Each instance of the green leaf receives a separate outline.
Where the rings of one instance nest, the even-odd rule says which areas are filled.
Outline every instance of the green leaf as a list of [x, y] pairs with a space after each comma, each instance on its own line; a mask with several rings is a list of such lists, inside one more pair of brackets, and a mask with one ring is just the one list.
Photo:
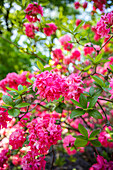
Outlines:
[[100, 77], [96, 76], [90, 76], [91, 78], [95, 80], [97, 84], [98, 84], [102, 87], [106, 86], [105, 85], [104, 82]]
[[113, 65], [109, 64], [111, 65], [109, 65], [112, 71], [113, 71]]
[[100, 129], [96, 129], [98, 130], [95, 130], [91, 133], [89, 138], [93, 138], [94, 137], [98, 134], [100, 133]]
[[70, 99], [76, 106], [81, 107], [83, 106], [75, 100], [74, 99]]
[[18, 116], [20, 112], [20, 110], [16, 109], [10, 109], [9, 111], [8, 109], [8, 114], [14, 117]]
[[70, 115], [71, 120], [72, 118], [81, 116], [85, 114], [85, 111], [82, 109], [78, 108], [74, 110], [73, 110]]
[[39, 61], [37, 61], [37, 65], [40, 70], [43, 71], [44, 69], [44, 68], [43, 64]]
[[18, 94], [18, 90], [8, 87], [6, 87], [7, 89], [12, 91], [13, 92], [17, 92]]
[[13, 103], [13, 101], [11, 97], [6, 95], [3, 95], [2, 99], [4, 102], [5, 103], [8, 105], [12, 105]]
[[84, 71], [88, 71], [91, 67], [91, 65], [88, 66], [83, 69]]
[[18, 87], [18, 91], [19, 91], [23, 90], [23, 86], [20, 84]]
[[96, 140], [91, 140], [93, 141], [89, 141], [96, 147], [100, 147], [101, 145], [101, 143], [100, 142]]
[[0, 98], [2, 98], [3, 94], [3, 93], [0, 92]]
[[80, 135], [76, 136], [73, 137], [77, 138], [86, 140], [86, 137], [82, 136], [83, 135]]
[[82, 93], [79, 98], [79, 102], [82, 106], [83, 108], [87, 108], [87, 99]]
[[82, 21], [75, 29], [73, 32], [74, 34], [84, 23], [84, 21]]
[[16, 107], [20, 108], [30, 106], [30, 104], [28, 103], [18, 103], [20, 104], [16, 105]]
[[62, 108], [58, 106], [58, 107], [55, 108], [55, 111], [58, 113], [62, 113], [63, 109]]
[[91, 60], [92, 62], [93, 63], [94, 63], [94, 59], [89, 55], [87, 55], [87, 58]]
[[88, 138], [88, 132], [87, 131], [82, 124], [79, 124], [78, 127], [80, 133], [87, 138]]
[[98, 111], [95, 109], [91, 110], [88, 111], [88, 112], [90, 116], [94, 117], [96, 119], [102, 119], [103, 118], [99, 111]]
[[95, 88], [93, 86], [89, 89], [89, 93], [92, 97], [93, 96], [95, 92], [94, 93]]
[[95, 63], [98, 63], [101, 59], [103, 54], [101, 53], [97, 55], [95, 59]]
[[85, 147], [83, 146], [87, 145], [87, 143], [88, 141], [84, 139], [81, 139], [77, 138], [74, 143], [75, 146], [78, 147]]
[[95, 105], [98, 99], [98, 96], [95, 96], [91, 98], [90, 101], [88, 108], [93, 108]]

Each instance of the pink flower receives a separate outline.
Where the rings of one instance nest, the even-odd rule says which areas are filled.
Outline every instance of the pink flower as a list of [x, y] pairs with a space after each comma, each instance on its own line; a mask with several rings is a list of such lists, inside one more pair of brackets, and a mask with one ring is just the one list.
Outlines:
[[76, 138], [72, 137], [72, 135], [69, 135], [65, 137], [63, 141], [63, 146], [69, 155], [72, 155], [76, 153], [76, 150], [75, 149], [71, 151], [70, 149], [72, 149], [70, 148], [74, 146], [74, 141], [75, 143]]
[[41, 20], [37, 18], [37, 14], [41, 14], [42, 17], [43, 15], [43, 8], [39, 5], [37, 4], [39, 3], [34, 2], [33, 4], [29, 4], [27, 8], [25, 10], [26, 14], [26, 18], [27, 18], [29, 22], [34, 22], [39, 21]]
[[59, 40], [62, 46], [63, 46], [65, 50], [70, 51], [73, 47], [74, 46], [70, 43], [68, 42], [71, 41], [71, 37], [69, 35], [65, 35], [61, 37], [60, 38]]
[[4, 108], [0, 108], [0, 129], [3, 128], [7, 128], [7, 122], [11, 120], [12, 119], [8, 117], [8, 113]]
[[[113, 161], [108, 162], [106, 161], [108, 160], [104, 159], [105, 158], [99, 155], [97, 155], [97, 163], [93, 165], [90, 169], [91, 170], [112, 170], [113, 168]], [[94, 169], [91, 169], [92, 168]]]
[[30, 135], [29, 136], [29, 142], [30, 140], [29, 146], [30, 146], [32, 151], [33, 151], [37, 154], [46, 154], [50, 148], [52, 144], [53, 145], [57, 144], [58, 139], [59, 140], [61, 140], [61, 127], [60, 125], [56, 125], [55, 122], [55, 118], [51, 118], [47, 116], [43, 117], [45, 118], [41, 117], [43, 118], [38, 118], [31, 121], [28, 125], [28, 130]]
[[22, 159], [21, 165], [23, 169], [24, 170], [39, 170], [43, 169], [44, 170], [45, 169], [46, 161], [43, 159], [46, 157], [43, 157], [35, 158], [36, 155], [35, 154], [33, 151], [29, 151]]
[[83, 6], [84, 9], [87, 8], [88, 3], [86, 1], [85, 3], [84, 1]]
[[83, 20], [77, 19], [75, 24], [76, 24], [77, 27], [81, 22]]
[[80, 3], [78, 2], [76, 2], [74, 3], [75, 9], [78, 9], [80, 7]]
[[8, 151], [8, 149], [5, 149], [1, 151], [0, 154], [0, 168], [4, 168], [4, 165], [7, 163], [8, 159], [9, 156], [7, 155]]
[[12, 149], [18, 149], [19, 147], [23, 147], [22, 146], [26, 139], [25, 139], [24, 135], [24, 131], [21, 129], [15, 131], [10, 135], [9, 139], [9, 143], [12, 147]]
[[57, 59], [58, 60], [62, 60], [64, 57], [63, 53], [61, 49], [56, 49], [52, 51], [54, 61], [55, 60]]
[[74, 50], [71, 55], [71, 57], [70, 55], [71, 59], [75, 60], [79, 60], [80, 62], [80, 55], [81, 55], [78, 49], [74, 49]]
[[52, 101], [56, 99], [57, 100], [60, 96], [61, 95], [64, 93], [65, 93], [67, 85], [66, 86], [65, 80], [66, 79], [64, 79], [60, 76], [58, 74], [46, 71], [44, 72], [40, 73], [42, 74], [37, 75], [37, 77], [35, 81], [33, 87], [34, 92], [35, 90], [36, 86], [38, 90], [36, 94], [38, 94], [42, 97], [47, 99], [49, 101], [51, 100]]
[[47, 36], [51, 36], [51, 34], [54, 34], [56, 32], [57, 28], [57, 26], [53, 23], [49, 23], [51, 24], [46, 24], [48, 27], [43, 28], [44, 32], [46, 35]]
[[25, 27], [25, 33], [28, 37], [33, 38], [35, 37], [35, 30], [38, 31], [39, 31], [39, 28], [34, 26], [34, 24], [25, 23], [24, 25]]
[[99, 140], [102, 145], [102, 146], [106, 147], [113, 148], [113, 142], [109, 142], [108, 139], [111, 139], [110, 134], [105, 131], [104, 131], [100, 133], [99, 136], [98, 140]]

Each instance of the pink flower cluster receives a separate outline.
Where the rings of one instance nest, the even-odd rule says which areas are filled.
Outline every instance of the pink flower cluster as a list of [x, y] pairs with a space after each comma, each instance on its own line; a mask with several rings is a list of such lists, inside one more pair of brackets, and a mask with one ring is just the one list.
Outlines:
[[36, 94], [38, 94], [42, 97], [47, 99], [49, 101], [51, 100], [52, 101], [59, 98], [62, 93], [65, 93], [67, 85], [66, 86], [65, 80], [66, 79], [64, 79], [60, 76], [57, 74], [50, 72], [47, 71], [43, 72], [41, 74], [37, 75], [37, 77], [35, 81], [33, 87], [34, 92], [36, 87], [38, 88], [38, 90]]
[[33, 25], [35, 24], [30, 23], [26, 23], [24, 24], [25, 28], [25, 33], [28, 37], [33, 38], [35, 37], [35, 31], [39, 31], [39, 28], [35, 26]]
[[39, 21], [41, 20], [37, 18], [37, 14], [41, 14], [42, 17], [43, 15], [43, 9], [40, 5], [39, 6], [37, 2], [33, 2], [33, 4], [29, 4], [27, 8], [25, 10], [26, 14], [26, 18], [27, 18], [29, 22], [34, 22]]
[[8, 89], [5, 87], [9, 87], [12, 88], [17, 89], [17, 88], [19, 84], [28, 86], [29, 85], [31, 84], [28, 82], [27, 81], [27, 75], [29, 79], [30, 78], [34, 77], [36, 76], [26, 71], [25, 70], [22, 74], [18, 74], [13, 72], [14, 73], [8, 73], [5, 79], [1, 80], [0, 83], [0, 88], [1, 88], [5, 91]]
[[15, 131], [10, 135], [9, 140], [9, 145], [13, 146], [12, 147], [12, 149], [18, 149], [19, 147], [23, 147], [22, 146], [26, 139], [25, 139], [24, 135], [24, 131], [21, 129], [19, 129]]
[[59, 40], [62, 46], [63, 46], [65, 50], [70, 51], [73, 47], [72, 43], [69, 43], [70, 40], [71, 42], [71, 37], [69, 35], [65, 35], [61, 37], [60, 38]]
[[7, 167], [8, 155], [7, 156], [8, 152], [8, 149], [5, 149], [1, 151], [0, 154], [0, 170], [5, 170]]
[[28, 151], [28, 153], [22, 158], [21, 165], [23, 169], [24, 170], [44, 170], [45, 169], [46, 161], [43, 159], [46, 157], [42, 157], [36, 158], [36, 156], [33, 151]]
[[95, 50], [95, 49], [99, 51], [100, 49], [101, 48], [97, 45], [93, 45], [93, 47], [91, 47], [91, 43], [87, 43], [88, 44], [85, 44], [84, 49], [84, 53], [85, 57], [87, 54], [91, 55]]
[[77, 100], [80, 96], [81, 93], [83, 93], [83, 89], [82, 84], [83, 83], [81, 79], [81, 76], [77, 76], [79, 75], [77, 73], [73, 73], [68, 77], [67, 77], [66, 81], [68, 88], [67, 89], [67, 93], [64, 94], [64, 96], [67, 100], [72, 99]]
[[101, 11], [103, 12], [105, 7], [106, 1], [107, 0], [93, 0], [94, 4], [94, 8], [96, 8], [97, 10], [97, 8]]
[[62, 77], [55, 73], [50, 72], [46, 71], [38, 75], [35, 81], [33, 87], [34, 92], [36, 87], [38, 90], [36, 94], [38, 94], [42, 97], [47, 99], [49, 102], [50, 100], [52, 101], [59, 98], [61, 95], [65, 97], [65, 98], [69, 100], [70, 98], [77, 99], [83, 91], [82, 84], [81, 86], [82, 80], [81, 82], [81, 77], [76, 74], [72, 74], [68, 77], [66, 77], [62, 78]]
[[110, 83], [111, 91], [110, 89], [111, 97], [112, 99], [113, 97], [113, 78], [110, 79]]
[[40, 5], [39, 6], [37, 2], [33, 2], [33, 4], [29, 4], [27, 8], [25, 9], [26, 15], [25, 19], [26, 17], [27, 19], [30, 23], [26, 23], [24, 24], [25, 28], [25, 33], [28, 37], [33, 38], [35, 38], [35, 31], [39, 31], [39, 28], [35, 26], [34, 26], [33, 22], [40, 21], [40, 20], [41, 19], [37, 18], [37, 14], [41, 14], [42, 17], [43, 15], [43, 9]]
[[69, 155], [75, 154], [76, 152], [76, 150], [75, 149], [71, 151], [70, 149], [72, 149], [70, 148], [74, 146], [74, 141], [75, 143], [76, 138], [72, 137], [72, 135], [69, 135], [65, 137], [63, 141], [63, 146]]
[[106, 161], [108, 160], [104, 159], [105, 158], [99, 155], [97, 155], [97, 163], [93, 165], [90, 169], [91, 170], [112, 170], [113, 168], [113, 161], [108, 162]]
[[8, 117], [8, 113], [7, 110], [3, 109], [5, 108], [0, 108], [0, 129], [3, 128], [7, 128], [7, 122], [11, 120], [12, 119]]
[[55, 123], [55, 119], [54, 118], [46, 117], [42, 118], [44, 117], [40, 118], [37, 118], [33, 120], [29, 123], [27, 127], [28, 127], [28, 129], [30, 136], [29, 134], [29, 139], [30, 143], [29, 144], [31, 148], [31, 150], [35, 152], [36, 154], [37, 155], [42, 154], [46, 154], [50, 148], [51, 145], [53, 145], [57, 144], [57, 141], [60, 140], [61, 140], [61, 127], [60, 125], [56, 125]]
[[81, 5], [78, 1], [74, 3], [75, 9], [78, 9], [80, 6], [84, 8], [85, 9], [86, 9], [88, 4], [89, 3], [85, 2]]
[[110, 31], [110, 27], [113, 26], [113, 11], [109, 13], [102, 16], [101, 17], [100, 21], [96, 23], [98, 24], [94, 27], [93, 26], [93, 30], [99, 37], [100, 35], [100, 38], [106, 37], [104, 38], [109, 38], [109, 35], [108, 35]]
[[113, 148], [113, 142], [108, 141], [108, 139], [112, 139], [110, 135], [110, 134], [105, 131], [102, 131], [99, 135], [98, 139], [102, 145], [102, 146], [106, 147]]
[[56, 32], [57, 28], [57, 26], [53, 23], [49, 23], [51, 24], [45, 24], [48, 26], [44, 28], [43, 29], [46, 36], [50, 36], [54, 33]]

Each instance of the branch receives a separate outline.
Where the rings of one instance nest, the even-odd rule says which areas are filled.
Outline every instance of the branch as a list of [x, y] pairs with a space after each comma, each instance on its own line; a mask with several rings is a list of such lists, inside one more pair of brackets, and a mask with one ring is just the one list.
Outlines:
[[104, 44], [100, 49], [99, 52], [101, 51], [104, 46], [105, 48], [105, 45], [113, 38], [113, 34]]
[[[22, 51], [25, 53], [29, 55], [33, 55], [42, 61], [42, 62], [47, 63], [45, 60], [36, 54], [27, 52], [26, 51]], [[0, 35], [0, 37], [9, 43], [14, 45], [16, 48], [20, 50], [22, 48], [20, 47], [19, 47], [11, 41], [7, 39]]]

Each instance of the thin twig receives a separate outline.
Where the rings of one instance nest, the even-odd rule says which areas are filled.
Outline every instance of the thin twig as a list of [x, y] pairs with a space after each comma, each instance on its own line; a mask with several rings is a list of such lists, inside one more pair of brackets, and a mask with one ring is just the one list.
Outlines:
[[[28, 52], [23, 50], [23, 52], [29, 55], [34, 55], [35, 56], [42, 61], [42, 62], [47, 63], [44, 59], [37, 55], [38, 54], [30, 53]], [[20, 47], [19, 47], [11, 41], [7, 39], [0, 35], [0, 37], [9, 43], [14, 45], [16, 48], [20, 50], [22, 48]]]

